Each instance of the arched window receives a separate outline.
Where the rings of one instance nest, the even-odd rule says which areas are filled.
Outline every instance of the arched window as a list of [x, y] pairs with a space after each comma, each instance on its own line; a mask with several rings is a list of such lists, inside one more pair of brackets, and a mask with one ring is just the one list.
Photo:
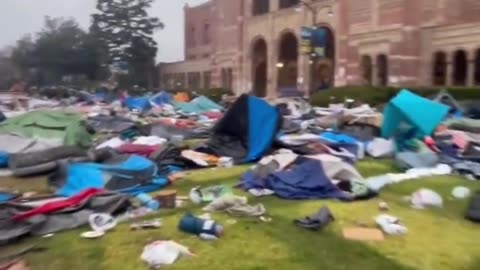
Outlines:
[[270, 10], [270, 0], [254, 0], [253, 3], [252, 10], [252, 14], [253, 16], [265, 14], [269, 12]]
[[474, 84], [476, 85], [480, 85], [480, 49], [477, 49], [475, 53], [475, 57], [474, 68], [475, 68], [474, 73]]
[[388, 78], [389, 74], [388, 69], [388, 59], [386, 55], [385, 54], [381, 54], [377, 56], [376, 64], [377, 66], [377, 72], [378, 84], [381, 86], [387, 86], [388, 84]]
[[467, 55], [465, 51], [463, 50], [456, 50], [454, 54], [453, 65], [454, 63], [453, 69], [454, 67], [453, 78], [453, 84], [456, 86], [465, 86], [467, 83], [468, 64], [467, 59]]
[[363, 83], [365, 85], [372, 85], [372, 68], [373, 64], [372, 63], [372, 59], [370, 55], [363, 55], [361, 58], [361, 68]]
[[447, 56], [445, 52], [439, 51], [434, 54], [433, 58], [432, 77], [432, 81], [433, 85], [442, 86], [446, 85], [447, 69]]
[[280, 9], [289, 8], [300, 4], [300, 0], [280, 0], [279, 5]]

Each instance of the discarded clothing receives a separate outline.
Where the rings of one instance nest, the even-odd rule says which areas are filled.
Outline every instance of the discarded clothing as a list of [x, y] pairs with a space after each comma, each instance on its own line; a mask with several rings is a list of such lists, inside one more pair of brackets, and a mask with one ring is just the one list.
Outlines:
[[326, 207], [322, 207], [318, 212], [310, 216], [308, 216], [302, 219], [298, 219], [294, 220], [294, 223], [298, 226], [308, 229], [313, 230], [318, 230], [323, 228], [336, 219], [334, 217], [330, 210]]
[[136, 128], [135, 122], [127, 118], [119, 116], [98, 115], [94, 117], [89, 117], [87, 121], [88, 125], [92, 128], [98, 133], [119, 133], [123, 132], [127, 130]]
[[439, 194], [432, 190], [428, 189], [419, 189], [411, 195], [410, 201], [412, 205], [413, 208], [419, 209], [423, 209], [427, 207], [443, 207], [443, 200], [441, 196]]
[[233, 216], [245, 216], [256, 217], [264, 215], [267, 212], [263, 204], [258, 204], [253, 206], [248, 204], [248, 201], [246, 197], [232, 196], [226, 196], [222, 197], [216, 199], [212, 202], [203, 208], [204, 211], [209, 212], [226, 212]]
[[[130, 206], [129, 197], [124, 195], [114, 193], [105, 192], [99, 193], [92, 196], [81, 196], [82, 199], [76, 200], [73, 202], [66, 200], [62, 206], [62, 202], [56, 205], [52, 204], [38, 208], [35, 208], [19, 204], [9, 203], [0, 204], [0, 245], [17, 239], [20, 237], [30, 235], [43, 235], [62, 231], [79, 227], [88, 224], [90, 215], [97, 212], [108, 213], [114, 215], [122, 213]], [[13, 219], [14, 216], [23, 217], [18, 221]], [[92, 191], [86, 191], [86, 194], [91, 194]]]
[[223, 234], [223, 227], [215, 222], [214, 220], [206, 219], [202, 219], [194, 216], [190, 213], [186, 213], [181, 219], [178, 225], [179, 229], [184, 232], [197, 235], [202, 237], [202, 235], [206, 236], [212, 236], [215, 238], [220, 238]]
[[162, 147], [160, 146], [145, 145], [137, 144], [122, 144], [117, 150], [119, 153], [124, 154], [134, 154], [148, 158], [151, 155], [156, 151], [157, 151]]
[[348, 195], [336, 187], [327, 176], [325, 171], [320, 161], [306, 158], [300, 158], [295, 161], [290, 170], [277, 172], [271, 174], [264, 178], [255, 178], [252, 171], [247, 172], [242, 176], [240, 185], [245, 191], [254, 188], [262, 188], [273, 190], [277, 196], [286, 199], [298, 200], [305, 199], [322, 199], [333, 198], [346, 200], [350, 199]]
[[449, 129], [458, 130], [475, 133], [477, 134], [480, 133], [480, 120], [463, 118], [453, 118], [445, 121], [443, 124], [449, 128]]
[[376, 216], [375, 221], [380, 228], [381, 228], [383, 232], [389, 235], [403, 235], [407, 233], [408, 231], [406, 227], [402, 224], [401, 223], [399, 219], [393, 216], [384, 214], [383, 215]]
[[232, 195], [232, 191], [229, 188], [222, 185], [218, 185], [214, 186], [211, 186], [203, 188], [198, 187], [192, 188], [189, 195], [193, 203], [199, 204], [203, 202], [211, 202], [219, 198], [228, 196]]
[[439, 163], [439, 156], [434, 153], [423, 153], [405, 152], [401, 152], [396, 155], [395, 159], [396, 165], [403, 169], [418, 168], [429, 168], [433, 167]]
[[23, 153], [17, 154], [11, 154], [9, 161], [9, 168], [13, 170], [20, 168], [32, 166], [60, 160], [70, 158], [79, 158], [81, 157], [86, 158], [87, 154], [85, 150], [81, 148], [74, 146], [62, 146], [54, 148], [36, 152]]

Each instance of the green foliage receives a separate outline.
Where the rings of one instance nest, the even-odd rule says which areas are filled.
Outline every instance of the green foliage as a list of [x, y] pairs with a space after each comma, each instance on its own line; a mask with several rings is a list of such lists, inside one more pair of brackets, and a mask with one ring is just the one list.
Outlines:
[[93, 23], [91, 27], [91, 32], [96, 34], [100, 39], [108, 48], [109, 55], [111, 63], [128, 63], [128, 76], [130, 85], [138, 85], [142, 87], [153, 87], [153, 73], [155, 69], [155, 58], [157, 51], [157, 44], [153, 37], [154, 31], [164, 26], [158, 18], [149, 16], [146, 10], [151, 7], [153, 0], [98, 0], [97, 5], [98, 13], [93, 15]]
[[45, 17], [45, 27], [40, 32], [36, 34], [36, 39], [32, 39], [31, 36], [27, 36], [17, 42], [17, 45], [12, 54], [12, 61], [22, 72], [22, 77], [39, 85], [60, 82], [64, 76], [68, 76], [83, 75], [92, 80], [98, 79], [98, 75], [102, 67], [103, 53], [100, 46], [95, 37], [84, 31], [80, 28], [76, 21], [72, 19], [55, 18]]
[[402, 88], [388, 87], [358, 86], [346, 86], [348, 87], [343, 87], [322, 91], [313, 95], [310, 100], [313, 105], [318, 106], [326, 106], [330, 103], [335, 102], [343, 102], [347, 99], [353, 99], [360, 102], [364, 102], [374, 106], [380, 105], [386, 103], [400, 91], [403, 89], [407, 89], [422, 96], [429, 97], [436, 95], [441, 90], [445, 89], [458, 100], [471, 100], [480, 99], [480, 88], [468, 87], [448, 87], [444, 88], [432, 87], [406, 87]]

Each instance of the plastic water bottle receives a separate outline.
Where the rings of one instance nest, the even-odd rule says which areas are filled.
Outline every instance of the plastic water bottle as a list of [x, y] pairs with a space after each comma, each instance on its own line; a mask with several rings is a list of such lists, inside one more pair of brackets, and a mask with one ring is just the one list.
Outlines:
[[160, 207], [160, 203], [152, 198], [152, 197], [145, 193], [141, 193], [136, 196], [136, 197], [141, 203], [149, 209], [153, 211], [155, 211], [159, 209]]

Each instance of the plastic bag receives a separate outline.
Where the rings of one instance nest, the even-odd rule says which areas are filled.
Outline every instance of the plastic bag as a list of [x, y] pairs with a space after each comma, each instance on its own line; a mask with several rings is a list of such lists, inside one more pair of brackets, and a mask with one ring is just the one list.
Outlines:
[[183, 255], [188, 256], [196, 256], [190, 252], [188, 248], [173, 241], [156, 241], [144, 247], [143, 253], [141, 255], [141, 259], [146, 262], [149, 266], [154, 268], [158, 268], [162, 265], [170, 265], [174, 263], [179, 257]]
[[432, 190], [428, 189], [420, 189], [415, 192], [411, 195], [410, 201], [412, 205], [412, 207], [419, 209], [423, 209], [427, 207], [443, 207], [443, 200], [441, 196], [439, 194]]

